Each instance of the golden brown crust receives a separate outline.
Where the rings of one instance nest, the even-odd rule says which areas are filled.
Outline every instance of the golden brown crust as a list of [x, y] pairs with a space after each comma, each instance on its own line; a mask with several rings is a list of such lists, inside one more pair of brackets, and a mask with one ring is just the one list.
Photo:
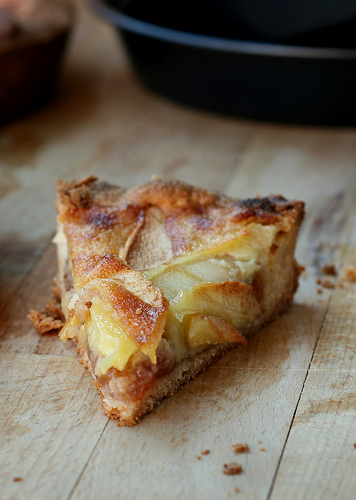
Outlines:
[[215, 346], [211, 346], [200, 353], [191, 358], [184, 358], [170, 373], [158, 380], [154, 388], [147, 398], [140, 402], [130, 408], [129, 416], [126, 416], [124, 412], [112, 406], [105, 401], [105, 397], [102, 385], [96, 381], [95, 385], [100, 391], [102, 399], [102, 403], [105, 413], [109, 418], [118, 420], [118, 426], [132, 426], [137, 424], [144, 416], [153, 411], [159, 406], [163, 399], [173, 396], [180, 388], [206, 370], [227, 352], [235, 347], [235, 344], [220, 344]]
[[[275, 224], [281, 232], [289, 231], [292, 226], [300, 224], [304, 214], [304, 204], [299, 201], [287, 201], [281, 196], [242, 200], [233, 200], [223, 195], [204, 190], [173, 180], [154, 180], [140, 187], [126, 190], [101, 182], [91, 176], [85, 179], [68, 183], [60, 182], [58, 187], [57, 206], [60, 221], [65, 222], [67, 235], [71, 243], [72, 261], [79, 255], [86, 254], [89, 240], [91, 247], [91, 256], [107, 253], [115, 254], [120, 249], [119, 256], [130, 264], [130, 251], [154, 206], [156, 211], [156, 218], [161, 220], [160, 230], [156, 228], [155, 241], [160, 238], [168, 242], [169, 248], [164, 249], [165, 261], [187, 253], [213, 247], [235, 238], [237, 230], [241, 230], [252, 221], [264, 225]], [[134, 260], [136, 269], [145, 269], [149, 261], [151, 267], [156, 267], [163, 258], [155, 256], [157, 244], [146, 241], [146, 249], [140, 259], [136, 248]], [[146, 255], [152, 254], [148, 260]]]

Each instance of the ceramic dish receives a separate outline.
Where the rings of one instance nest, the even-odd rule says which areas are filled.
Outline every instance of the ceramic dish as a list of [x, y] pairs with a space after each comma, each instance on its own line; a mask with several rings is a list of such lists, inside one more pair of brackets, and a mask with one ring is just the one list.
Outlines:
[[9, 7], [7, 16], [6, 8], [0, 9], [0, 126], [36, 110], [50, 101], [54, 95], [61, 64], [67, 43], [68, 37], [74, 21], [74, 9], [70, 3], [51, 0], [38, 5], [38, 10], [31, 11], [31, 15], [22, 18], [18, 17], [16, 11]]

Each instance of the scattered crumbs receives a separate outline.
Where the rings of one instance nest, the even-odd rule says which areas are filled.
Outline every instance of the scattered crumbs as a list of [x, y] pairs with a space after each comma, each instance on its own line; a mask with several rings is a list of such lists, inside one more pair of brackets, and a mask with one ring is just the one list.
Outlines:
[[237, 493], [241, 491], [240, 490], [239, 487], [235, 487], [234, 491]]
[[331, 289], [336, 287], [335, 286], [328, 278], [326, 278], [322, 280], [320, 284], [321, 284], [322, 287]]
[[241, 453], [245, 452], [249, 450], [249, 445], [247, 444], [236, 444], [231, 446], [233, 447], [232, 448], [235, 453]]
[[262, 441], [258, 441], [258, 444], [262, 444]]
[[356, 441], [353, 445], [356, 450]]
[[224, 464], [222, 472], [227, 475], [231, 475], [240, 474], [242, 471], [242, 467], [241, 465], [236, 463], [237, 462], [232, 462], [229, 464]]
[[335, 288], [335, 286], [330, 280], [326, 279], [325, 279], [322, 284], [322, 285], [324, 288], [328, 288], [330, 289]]
[[201, 452], [201, 455], [208, 455], [210, 452], [210, 450], [208, 449], [204, 450]]
[[318, 290], [317, 288], [317, 293], [320, 294], [322, 294], [322, 290], [320, 287]]
[[355, 266], [351, 265], [347, 265], [349, 266], [345, 266], [344, 271], [344, 277], [346, 281], [352, 282], [356, 282], [356, 270]]
[[299, 272], [302, 273], [305, 271], [306, 267], [302, 265], [299, 265]]
[[327, 264], [322, 267], [321, 272], [326, 275], [332, 276], [336, 276], [337, 274], [335, 266], [332, 264]]
[[266, 451], [265, 447], [262, 447], [258, 450], [262, 452]]
[[23, 478], [21, 477], [14, 477], [13, 482], [19, 482], [23, 480]]
[[199, 456], [196, 456], [196, 459], [199, 460], [201, 459], [201, 456], [197, 455]]
[[322, 284], [322, 280], [319, 278], [316, 279], [316, 284], [321, 285]]

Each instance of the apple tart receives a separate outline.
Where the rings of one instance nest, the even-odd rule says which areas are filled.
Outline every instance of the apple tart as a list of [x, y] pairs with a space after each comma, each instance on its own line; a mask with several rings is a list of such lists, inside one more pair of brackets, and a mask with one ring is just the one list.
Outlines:
[[290, 306], [298, 282], [299, 268], [293, 256], [299, 228], [303, 218], [304, 206], [301, 201], [288, 201], [280, 196], [242, 200], [237, 200], [174, 180], [154, 179], [142, 186], [125, 190], [90, 177], [72, 182], [59, 182], [57, 195], [58, 229], [54, 241], [57, 245], [59, 270], [56, 280], [65, 320], [59, 336], [63, 341], [73, 340], [101, 395], [103, 407], [108, 417], [118, 419], [120, 425], [134, 425], [147, 413], [153, 410], [163, 398], [174, 394], [180, 387], [238, 344], [246, 344], [246, 338], [280, 315]]

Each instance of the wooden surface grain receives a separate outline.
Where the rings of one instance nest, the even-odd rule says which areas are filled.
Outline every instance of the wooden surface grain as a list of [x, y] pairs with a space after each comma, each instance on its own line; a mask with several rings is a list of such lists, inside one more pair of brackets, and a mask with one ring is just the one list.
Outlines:
[[[355, 499], [356, 486], [356, 364], [356, 284], [343, 279], [344, 266], [356, 264], [356, 128], [324, 128], [262, 123], [224, 117], [175, 104], [148, 91], [137, 80], [119, 40], [111, 28], [95, 18], [84, 3], [77, 0], [78, 20], [69, 46], [56, 99], [43, 110], [0, 129], [0, 372], [0, 500], [85, 499], [195, 499], [240, 498], [262, 500], [314, 500]], [[102, 414], [99, 398], [88, 374], [77, 359], [75, 348], [52, 335], [37, 336], [26, 316], [30, 308], [41, 309], [51, 296], [51, 279], [56, 270], [55, 251], [51, 242], [55, 228], [54, 194], [57, 178], [69, 179], [91, 174], [127, 187], [147, 181], [152, 175], [169, 176], [239, 197], [280, 193], [288, 197], [306, 200], [307, 212], [298, 243], [297, 258], [305, 267], [293, 306], [289, 312], [255, 336], [246, 348], [240, 346], [149, 415], [135, 428], [120, 428]], [[335, 264], [337, 273], [328, 289], [318, 284], [324, 264]], [[234, 461], [242, 465], [242, 473], [231, 477], [222, 473], [223, 464]], [[250, 451], [236, 455], [230, 446], [248, 442]]]

